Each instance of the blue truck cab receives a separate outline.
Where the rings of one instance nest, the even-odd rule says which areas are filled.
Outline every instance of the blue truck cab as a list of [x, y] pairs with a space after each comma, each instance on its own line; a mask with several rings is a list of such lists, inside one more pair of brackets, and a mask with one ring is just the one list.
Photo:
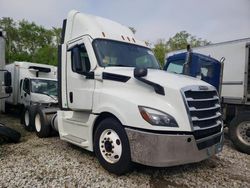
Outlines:
[[[166, 59], [166, 63], [163, 69], [169, 72], [180, 74], [183, 74], [194, 77], [199, 78], [204, 81], [212, 85], [219, 91], [220, 89], [220, 84], [222, 69], [222, 63], [214, 58], [197, 53], [189, 52], [185, 52], [176, 54], [170, 56]], [[187, 56], [189, 57], [187, 61]]]

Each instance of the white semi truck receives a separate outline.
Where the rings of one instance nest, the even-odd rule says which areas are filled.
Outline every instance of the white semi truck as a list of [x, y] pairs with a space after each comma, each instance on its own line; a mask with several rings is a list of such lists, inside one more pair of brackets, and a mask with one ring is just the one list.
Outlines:
[[214, 87], [202, 81], [197, 79], [162, 71], [153, 53], [145, 43], [137, 40], [132, 32], [127, 27], [107, 19], [77, 12], [73, 10], [68, 15], [67, 19], [63, 21], [62, 43], [59, 47], [58, 85], [59, 89], [59, 109], [45, 106], [40, 106], [37, 110], [35, 117], [35, 129], [39, 137], [48, 137], [52, 129], [58, 130], [61, 139], [90, 151], [94, 151], [101, 165], [110, 172], [120, 174], [127, 172], [131, 167], [133, 162], [159, 167], [171, 166], [201, 161], [208, 158], [222, 150], [223, 134], [223, 127], [218, 95]]
[[[250, 38], [242, 39], [213, 44], [207, 46], [194, 48], [191, 57], [191, 61], [189, 66], [190, 72], [186, 74], [188, 75], [196, 77], [198, 72], [198, 74], [202, 73], [207, 82], [212, 84], [213, 83], [217, 84], [216, 80], [220, 80], [219, 76], [220, 68], [217, 60], [219, 60], [224, 57], [225, 61], [224, 62], [221, 86], [221, 97], [223, 116], [225, 123], [229, 128], [229, 135], [238, 150], [250, 154]], [[178, 73], [183, 72], [177, 71], [183, 69], [186, 60], [184, 50], [180, 50], [168, 53], [168, 59], [165, 68], [168, 71], [174, 70]], [[201, 72], [199, 70], [201, 66]]]
[[57, 104], [57, 67], [49, 65], [41, 64], [26, 62], [14, 62], [14, 63], [6, 65], [5, 69], [10, 72], [12, 76], [12, 80], [13, 92], [10, 97], [5, 100], [5, 112], [10, 109], [14, 107], [15, 108], [19, 107], [19, 108], [22, 113], [22, 122], [27, 130], [33, 130], [34, 126], [34, 120], [33, 113], [34, 109], [30, 107], [32, 103], [33, 104], [39, 104], [44, 103], [48, 104], [53, 103]]

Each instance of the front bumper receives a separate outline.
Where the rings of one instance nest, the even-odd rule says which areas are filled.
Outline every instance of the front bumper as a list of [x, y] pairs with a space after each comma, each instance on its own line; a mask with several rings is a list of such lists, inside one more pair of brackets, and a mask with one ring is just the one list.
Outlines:
[[[193, 135], [175, 134], [162, 134], [147, 132], [142, 131], [129, 128], [125, 128], [129, 140], [131, 153], [131, 157], [132, 161], [149, 166], [162, 167], [172, 166], [185, 164], [190, 163], [198, 162], [208, 158], [222, 151], [223, 141], [223, 132], [220, 132], [219, 134], [211, 136], [208, 138], [203, 138], [201, 143], [197, 144], [197, 143]], [[200, 148], [200, 144], [204, 144], [209, 146], [202, 149]], [[213, 143], [215, 139], [219, 140], [217, 143]], [[198, 149], [198, 144], [199, 146], [200, 149]]]

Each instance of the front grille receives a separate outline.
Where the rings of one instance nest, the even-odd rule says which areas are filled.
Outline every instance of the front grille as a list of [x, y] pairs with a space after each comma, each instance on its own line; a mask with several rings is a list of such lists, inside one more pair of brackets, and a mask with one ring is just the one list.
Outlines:
[[[192, 127], [194, 131], [193, 133], [195, 138], [197, 141], [201, 139], [215, 135], [221, 132], [222, 126], [222, 121], [220, 107], [220, 103], [219, 98], [217, 92], [214, 87], [210, 87], [206, 88], [207, 90], [200, 90], [200, 87], [198, 87], [193, 86], [195, 87], [184, 88], [182, 91], [187, 109], [188, 113], [190, 116], [190, 122]], [[198, 148], [202, 148], [204, 147], [200, 147]], [[201, 87], [202, 88], [204, 89], [204, 87]]]

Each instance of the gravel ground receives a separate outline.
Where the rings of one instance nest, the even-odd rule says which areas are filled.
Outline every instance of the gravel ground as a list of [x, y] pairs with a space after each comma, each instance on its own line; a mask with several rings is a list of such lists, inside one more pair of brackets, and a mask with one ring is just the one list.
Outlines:
[[134, 171], [125, 175], [119, 177], [109, 173], [102, 168], [93, 154], [82, 149], [62, 141], [57, 137], [42, 139], [36, 137], [35, 133], [26, 132], [21, 126], [17, 117], [0, 115], [0, 120], [8, 126], [17, 130], [22, 134], [21, 142], [17, 144], [6, 144], [0, 146], [0, 187], [131, 187], [158, 187], [227, 187], [250, 187], [250, 156], [239, 152], [234, 149], [230, 141], [226, 139], [223, 152], [209, 159], [199, 163], [167, 168], [154, 168], [137, 165]]

